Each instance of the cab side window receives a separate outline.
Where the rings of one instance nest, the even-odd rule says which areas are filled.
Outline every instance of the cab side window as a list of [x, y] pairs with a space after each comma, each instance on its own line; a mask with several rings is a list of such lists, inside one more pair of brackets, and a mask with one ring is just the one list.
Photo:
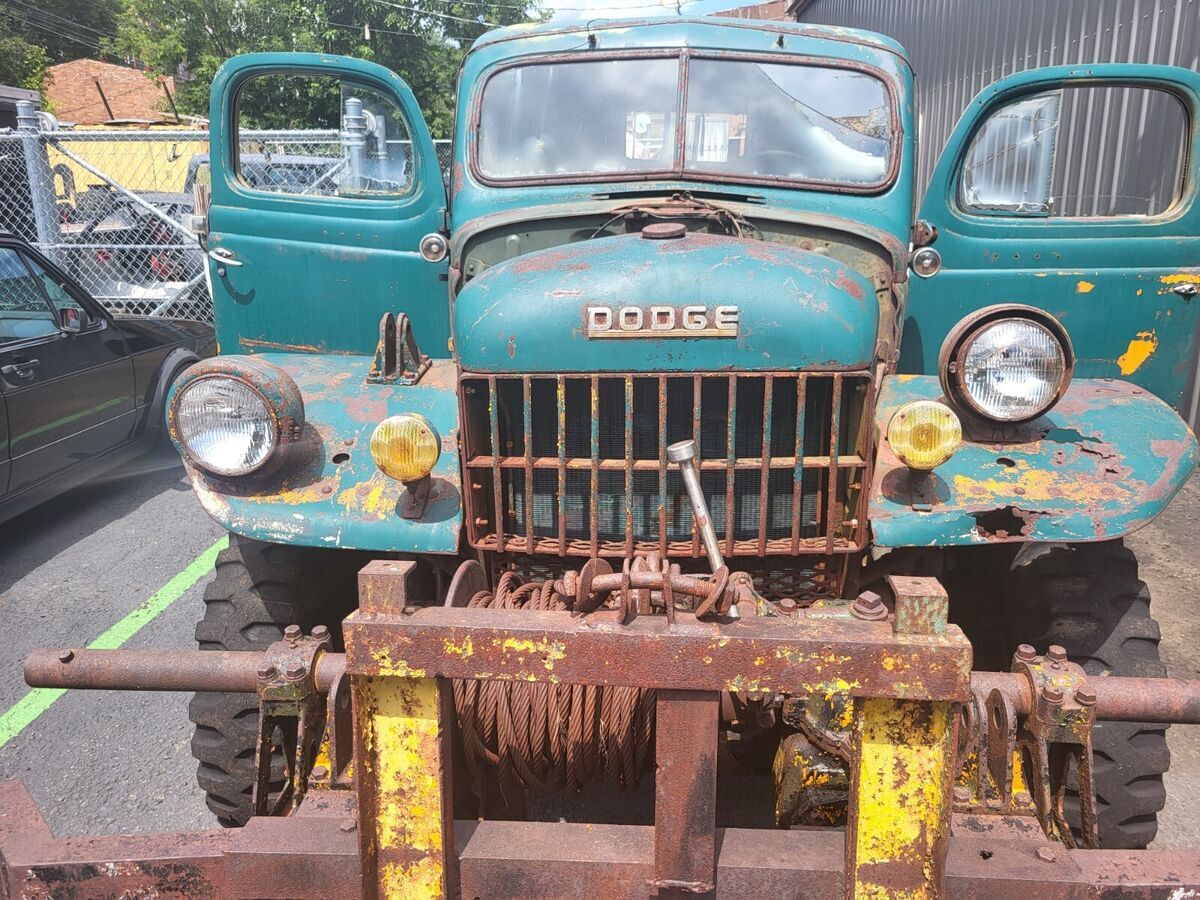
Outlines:
[[0, 343], [36, 338], [51, 334], [58, 330], [58, 320], [40, 285], [38, 277], [32, 272], [19, 252], [11, 248], [0, 248]]
[[238, 182], [244, 187], [263, 192], [314, 197], [388, 198], [407, 195], [413, 190], [413, 146], [403, 114], [389, 97], [368, 87], [329, 76], [294, 73], [269, 73], [251, 77], [238, 88], [236, 118], [238, 134], [236, 168]]
[[26, 257], [26, 261], [32, 273], [41, 286], [55, 311], [60, 323], [74, 323], [80, 328], [89, 321], [88, 313], [70, 294], [66, 288], [57, 278], [47, 271], [34, 259]]
[[[1052, 218], [1093, 218], [1127, 216], [1156, 216], [1168, 211], [1182, 194], [1189, 126], [1185, 106], [1171, 93], [1156, 88], [1083, 86], [1066, 88], [1016, 100], [993, 112], [975, 134], [961, 168], [957, 204], [964, 212]], [[1167, 152], [1168, 165], [1141, 166], [1139, 148], [1148, 122]]]

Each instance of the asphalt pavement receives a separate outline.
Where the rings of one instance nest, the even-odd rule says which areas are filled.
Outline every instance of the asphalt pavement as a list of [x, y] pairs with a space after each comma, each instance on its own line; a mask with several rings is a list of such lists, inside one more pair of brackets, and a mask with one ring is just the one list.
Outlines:
[[[108, 644], [147, 649], [192, 648], [205, 578], [194, 565], [223, 535], [198, 505], [172, 452], [159, 452], [103, 481], [63, 496], [0, 527], [0, 632], [5, 644], [0, 661], [0, 779], [19, 778], [25, 782], [55, 832], [63, 835], [208, 828], [215, 824], [195, 783], [184, 694], [74, 692], [30, 696], [20, 673], [26, 652], [40, 646], [85, 646], [103, 635]], [[1200, 479], [1194, 478], [1160, 520], [1129, 539], [1140, 559], [1164, 633], [1163, 652], [1172, 675], [1200, 678], [1200, 621], [1194, 609], [1200, 575]], [[1200, 825], [1191, 809], [1200, 791], [1200, 727], [1175, 727], [1168, 731], [1173, 760], [1157, 847], [1200, 847]]]

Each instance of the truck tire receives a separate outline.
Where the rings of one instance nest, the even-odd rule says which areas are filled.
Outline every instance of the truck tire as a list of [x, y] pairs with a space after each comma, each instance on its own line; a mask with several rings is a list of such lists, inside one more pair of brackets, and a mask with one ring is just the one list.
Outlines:
[[[1017, 553], [1007, 587], [1005, 631], [1013, 651], [1019, 643], [1030, 643], [1041, 653], [1051, 644], [1063, 645], [1071, 660], [1081, 665], [1089, 675], [1166, 677], [1166, 669], [1159, 657], [1160, 628], [1150, 613], [1150, 595], [1147, 585], [1139, 578], [1137, 560], [1120, 540], [1100, 543], [1033, 548], [1033, 553]], [[1147, 847], [1157, 833], [1157, 814], [1166, 800], [1163, 776], [1170, 764], [1165, 725], [1105, 722], [1095, 725], [1093, 744], [1100, 845], [1107, 848], [1134, 849]], [[1077, 823], [1079, 815], [1078, 795], [1072, 790], [1067, 797], [1068, 818]]]
[[[261, 650], [281, 639], [284, 626], [297, 623], [307, 632], [320, 623], [329, 627], [340, 649], [340, 620], [356, 605], [355, 574], [362, 561], [357, 554], [263, 543], [231, 534], [229, 547], [218, 555], [213, 578], [204, 591], [204, 616], [195, 629], [201, 650]], [[189, 717], [195, 728], [191, 744], [192, 754], [198, 761], [197, 782], [206, 795], [207, 805], [224, 827], [242, 826], [252, 814], [252, 792], [256, 771], [255, 755], [258, 732], [258, 706], [255, 694], [195, 693], [189, 705]], [[282, 754], [276, 753], [272, 785], [277, 788], [283, 785]]]

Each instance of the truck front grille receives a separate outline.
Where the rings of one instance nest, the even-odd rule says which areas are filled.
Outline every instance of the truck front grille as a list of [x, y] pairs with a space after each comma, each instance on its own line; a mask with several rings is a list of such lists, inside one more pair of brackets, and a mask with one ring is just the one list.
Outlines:
[[614, 556], [657, 550], [666, 555], [700, 557], [704, 552], [677, 468], [666, 460], [666, 446], [692, 437], [699, 444], [701, 481], [716, 530], [727, 556], [839, 553], [862, 549], [865, 531], [862, 509], [869, 453], [870, 378], [861, 373], [759, 373], [754, 374], [644, 375], [461, 376], [462, 438], [469, 543], [476, 548], [509, 553]]

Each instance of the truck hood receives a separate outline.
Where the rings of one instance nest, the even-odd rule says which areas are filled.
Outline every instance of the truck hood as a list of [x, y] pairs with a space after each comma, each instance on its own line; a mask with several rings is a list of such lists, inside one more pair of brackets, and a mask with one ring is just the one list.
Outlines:
[[523, 255], [494, 266], [471, 281], [456, 296], [453, 311], [454, 345], [462, 369], [476, 372], [568, 372], [587, 371], [856, 370], [869, 368], [876, 343], [879, 311], [874, 289], [863, 275], [823, 255], [782, 244], [696, 233], [664, 240], [631, 235], [586, 241]]

